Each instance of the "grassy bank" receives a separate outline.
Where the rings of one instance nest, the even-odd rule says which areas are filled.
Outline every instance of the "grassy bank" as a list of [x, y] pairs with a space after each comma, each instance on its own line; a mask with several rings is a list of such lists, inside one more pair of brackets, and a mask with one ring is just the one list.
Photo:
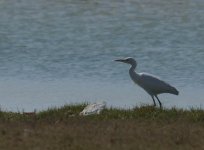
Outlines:
[[60, 108], [55, 108], [33, 114], [31, 113], [24, 113], [0, 112], [0, 149], [2, 150], [6, 149], [13, 150], [63, 150], [82, 149], [86, 150], [105, 149], [115, 150], [126, 149], [139, 149], [143, 150], [148, 149], [153, 149], [157, 150], [162, 149], [204, 149], [204, 111], [199, 109], [184, 110], [175, 108], [162, 110], [149, 106], [140, 107], [129, 110], [115, 109], [106, 109], [99, 115], [88, 116], [84, 117], [79, 115], [79, 112], [82, 111], [85, 106], [84, 104], [80, 105], [65, 106]]

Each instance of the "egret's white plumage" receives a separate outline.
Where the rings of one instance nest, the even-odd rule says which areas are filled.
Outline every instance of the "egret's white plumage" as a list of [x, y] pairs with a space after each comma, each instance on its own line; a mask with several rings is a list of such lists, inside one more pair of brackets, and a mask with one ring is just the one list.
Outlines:
[[155, 107], [156, 105], [154, 98], [155, 97], [156, 97], [160, 105], [161, 108], [162, 106], [162, 105], [157, 95], [160, 94], [165, 93], [169, 93], [173, 94], [178, 95], [179, 93], [176, 88], [172, 86], [164, 81], [153, 75], [146, 73], [139, 73], [135, 72], [135, 71], [137, 64], [137, 63], [133, 58], [129, 57], [124, 59], [118, 59], [114, 61], [118, 61], [132, 65], [131, 66], [130, 70], [129, 68], [129, 73], [132, 80], [141, 87], [149, 94], [150, 94], [153, 100]]

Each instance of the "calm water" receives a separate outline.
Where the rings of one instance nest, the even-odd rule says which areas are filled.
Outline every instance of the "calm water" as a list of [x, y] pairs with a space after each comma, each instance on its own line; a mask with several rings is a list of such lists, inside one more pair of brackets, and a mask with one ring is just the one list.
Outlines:
[[135, 58], [138, 62], [137, 72], [147, 72], [157, 75], [179, 89], [181, 95], [177, 96], [167, 94], [160, 97], [165, 107], [173, 106], [186, 108], [193, 107], [204, 107], [204, 101], [204, 0], [154, 0], [154, 2], [150, 0], [105, 0], [101, 1], [93, 0], [8, 0], [0, 0], [0, 104], [2, 109], [11, 110], [23, 110], [30, 111], [37, 108], [38, 110], [53, 106], [59, 106], [70, 103], [101, 101], [106, 101], [109, 106], [129, 107], [142, 104], [151, 104], [152, 100], [143, 90], [133, 84], [129, 77], [128, 72], [130, 66], [111, 61], [117, 58], [131, 56]]

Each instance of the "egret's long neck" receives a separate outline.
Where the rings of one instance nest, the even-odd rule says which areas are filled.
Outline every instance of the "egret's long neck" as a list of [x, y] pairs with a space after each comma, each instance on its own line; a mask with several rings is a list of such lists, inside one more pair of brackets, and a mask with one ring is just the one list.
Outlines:
[[134, 71], [136, 68], [136, 63], [132, 63], [131, 66], [130, 70]]
[[139, 80], [139, 75], [135, 72], [136, 66], [136, 64], [132, 64], [131, 68], [129, 70], [129, 74], [131, 78], [134, 82], [138, 84]]

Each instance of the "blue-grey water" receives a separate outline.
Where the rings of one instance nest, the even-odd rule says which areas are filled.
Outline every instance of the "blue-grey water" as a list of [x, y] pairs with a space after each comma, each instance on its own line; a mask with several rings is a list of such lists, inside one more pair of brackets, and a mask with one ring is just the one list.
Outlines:
[[143, 104], [152, 104], [151, 97], [138, 87], [130, 80], [128, 72], [129, 65], [111, 61], [117, 58], [130, 56], [135, 58], [138, 63], [137, 72], [147, 72], [158, 76], [176, 87], [180, 92], [179, 96], [165, 94], [160, 96], [162, 102], [165, 107], [169, 107], [173, 106], [185, 108], [204, 106], [204, 0], [198, 0], [113, 0], [16, 0], [0, 0], [0, 101], [1, 109], [14, 111], [19, 110], [31, 111], [35, 109], [39, 110], [71, 103], [89, 102], [98, 101], [106, 101], [109, 106], [122, 107], [127, 108]]

